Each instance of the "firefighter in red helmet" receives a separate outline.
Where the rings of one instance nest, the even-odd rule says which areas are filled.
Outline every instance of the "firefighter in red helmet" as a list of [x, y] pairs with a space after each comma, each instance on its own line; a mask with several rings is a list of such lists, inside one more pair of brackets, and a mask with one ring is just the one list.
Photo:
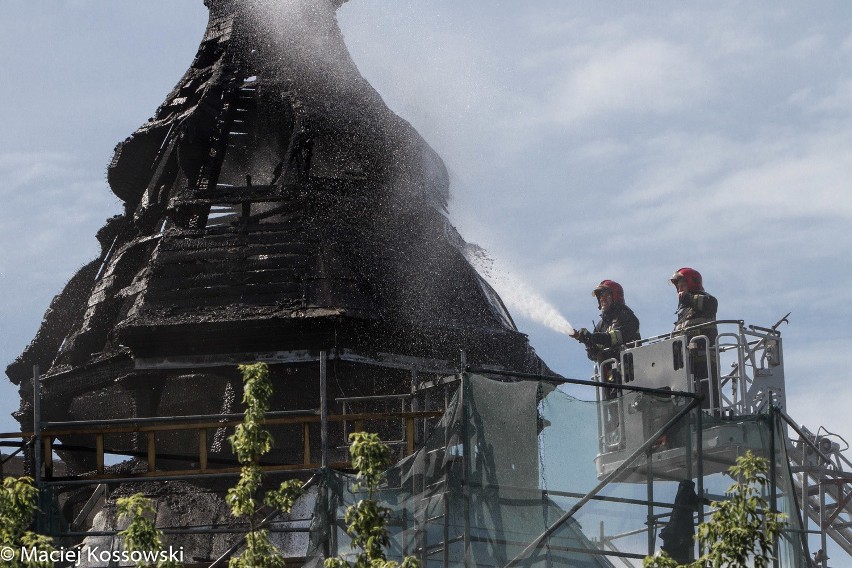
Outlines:
[[679, 300], [676, 314], [677, 318], [674, 330], [679, 331], [696, 326], [702, 326], [688, 332], [688, 336], [705, 335], [714, 344], [718, 332], [715, 324], [705, 325], [715, 321], [718, 304], [716, 298], [704, 291], [702, 276], [698, 271], [692, 268], [686, 267], [677, 270], [672, 276], [670, 280], [677, 290]]
[[[609, 360], [614, 359], [619, 360], [622, 347], [626, 344], [640, 339], [639, 321], [633, 312], [624, 302], [624, 293], [621, 285], [611, 280], [603, 280], [593, 291], [601, 311], [601, 319], [594, 327], [594, 331], [590, 332], [584, 328], [575, 331], [571, 336], [585, 345], [588, 357], [599, 365], [599, 377], [602, 382], [612, 384], [621, 384], [621, 377], [616, 364]], [[605, 407], [604, 426], [607, 444], [616, 447], [621, 443], [619, 410], [609, 402]], [[620, 397], [619, 389], [603, 388], [602, 395], [606, 401]]]
[[623, 345], [640, 339], [639, 326], [639, 321], [632, 310], [624, 303], [624, 292], [622, 286], [613, 280], [604, 280], [592, 291], [598, 302], [598, 307], [601, 311], [601, 320], [595, 325], [593, 333], [584, 328], [574, 332], [571, 336], [586, 346], [588, 358], [598, 363], [611, 358], [618, 358], [620, 350]]
[[715, 356], [715, 345], [718, 332], [715, 323], [718, 305], [717, 299], [705, 291], [701, 274], [693, 268], [685, 267], [677, 270], [670, 279], [678, 294], [677, 320], [673, 331], [678, 332], [685, 330], [690, 343], [693, 378], [696, 382], [696, 391], [704, 395], [703, 408], [708, 409], [712, 408], [715, 414], [719, 410], [720, 394]]

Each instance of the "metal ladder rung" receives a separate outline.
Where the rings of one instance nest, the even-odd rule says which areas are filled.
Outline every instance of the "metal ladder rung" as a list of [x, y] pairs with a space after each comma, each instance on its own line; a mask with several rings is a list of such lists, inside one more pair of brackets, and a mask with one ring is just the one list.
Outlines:
[[435, 487], [440, 485], [444, 485], [446, 481], [442, 479], [431, 484], [427, 485], [426, 485], [424, 489], [427, 489]]
[[450, 493], [447, 491], [442, 491], [434, 494], [421, 497], [418, 497], [419, 502], [428, 501], [438, 498], [443, 498], [446, 494]]
[[[434, 545], [426, 545], [425, 550], [427, 555], [431, 555], [437, 552], [443, 551], [446, 545], [454, 544], [454, 543], [463, 541], [463, 537], [459, 536], [456, 536], [449, 539], [446, 543], [442, 542], [439, 542]], [[422, 552], [424, 549], [424, 547], [418, 547], [414, 549], [414, 552]]]
[[[435, 548], [427, 547], [425, 552], [427, 556], [431, 556], [444, 550], [444, 546], [442, 544]], [[420, 548], [414, 550], [417, 552], [423, 550]]]

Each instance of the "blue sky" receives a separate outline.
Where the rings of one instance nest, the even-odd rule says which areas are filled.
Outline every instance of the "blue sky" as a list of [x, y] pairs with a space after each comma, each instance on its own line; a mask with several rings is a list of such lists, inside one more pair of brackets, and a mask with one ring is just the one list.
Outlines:
[[[513, 274], [578, 326], [589, 326], [598, 313], [589, 291], [604, 277], [620, 281], [647, 337], [671, 330], [676, 297], [667, 279], [676, 268], [690, 265], [704, 273], [707, 289], [719, 298], [719, 316], [765, 326], [792, 310], [791, 325], [784, 328], [789, 413], [814, 431], [821, 425], [851, 441], [852, 281], [852, 197], [848, 186], [852, 171], [852, 7], [846, 3], [656, 3], [539, 1], [353, 0], [340, 10], [339, 19], [356, 64], [393, 110], [411, 122], [444, 159], [452, 175], [451, 219], [465, 238], [488, 249], [500, 270]], [[0, 360], [8, 364], [34, 336], [46, 306], [76, 269], [97, 255], [95, 231], [121, 207], [104, 182], [113, 147], [148, 119], [190, 63], [207, 22], [202, 0], [4, 2], [0, 27], [0, 203]], [[587, 378], [592, 370], [580, 346], [513, 310], [517, 323], [550, 366], [569, 377]], [[15, 429], [8, 413], [17, 408], [16, 388], [0, 385], [0, 430]], [[516, 289], [503, 297], [512, 307]]]
[[[451, 216], [464, 237], [486, 248], [499, 264], [557, 307], [576, 326], [589, 326], [598, 313], [589, 291], [604, 277], [620, 281], [647, 337], [670, 331], [677, 297], [667, 279], [680, 266], [692, 266], [704, 273], [706, 288], [720, 300], [719, 317], [767, 326], [791, 310], [791, 325], [783, 327], [789, 412], [813, 431], [822, 425], [852, 441], [852, 421], [848, 417], [850, 386], [850, 270], [852, 199], [848, 185], [852, 166], [852, 38], [847, 25], [852, 7], [839, 2], [821, 4], [822, 12], [801, 4], [724, 2], [700, 5], [670, 2], [648, 4], [544, 1], [531, 6], [520, 2], [403, 2], [391, 11], [383, 0], [355, 0], [341, 10], [340, 19], [356, 63], [393, 109], [413, 123], [445, 159], [452, 176]], [[518, 314], [516, 319], [546, 362], [572, 377], [588, 377], [591, 371], [580, 346]]]

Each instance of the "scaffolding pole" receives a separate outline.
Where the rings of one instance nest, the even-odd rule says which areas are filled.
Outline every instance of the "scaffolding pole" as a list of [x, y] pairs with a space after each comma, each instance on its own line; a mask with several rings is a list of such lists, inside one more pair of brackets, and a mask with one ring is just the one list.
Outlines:
[[462, 490], [464, 509], [464, 562], [466, 567], [474, 566], [472, 554], [470, 534], [471, 494], [469, 482], [470, 476], [471, 460], [473, 453], [469, 445], [468, 414], [466, 404], [466, 391], [469, 387], [466, 370], [467, 366], [467, 359], [465, 351], [461, 351], [460, 360], [461, 366], [459, 375], [460, 379], [460, 402], [462, 410], [462, 464], [463, 468], [462, 479]]
[[700, 414], [700, 399], [693, 399], [685, 408], [673, 417], [651, 436], [614, 470], [609, 474], [594, 488], [588, 493], [576, 504], [553, 524], [534, 540], [514, 558], [502, 568], [511, 568], [530, 555], [563, 524], [573, 517], [573, 515], [604, 488], [617, 478], [624, 471], [630, 466], [636, 458], [646, 452], [657, 440], [661, 436], [682, 419], [695, 408], [699, 408]]
[[41, 407], [40, 370], [39, 365], [33, 365], [33, 429], [35, 440], [33, 451], [34, 460], [33, 467], [33, 475], [36, 487], [41, 489], [41, 483], [42, 479], [41, 475], [42, 453], [41, 426]]
[[[772, 406], [768, 418], [770, 422], [769, 453], [770, 457], [769, 470], [770, 496], [770, 511], [777, 514], [777, 481], [776, 477], [777, 473], [776, 438], [776, 429], [778, 425], [778, 421], [773, 407]], [[773, 568], [779, 568], [778, 549], [778, 534], [773, 538]]]

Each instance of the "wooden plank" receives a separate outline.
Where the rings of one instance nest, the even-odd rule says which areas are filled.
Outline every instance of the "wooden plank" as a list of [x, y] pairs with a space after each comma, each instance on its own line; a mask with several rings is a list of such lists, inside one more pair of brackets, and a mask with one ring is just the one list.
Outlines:
[[217, 254], [206, 256], [207, 249], [183, 249], [168, 252], [165, 256], [157, 257], [156, 268], [176, 267], [186, 263], [192, 264], [201, 262], [205, 264], [204, 268], [214, 271], [218, 271], [219, 266], [233, 263], [237, 261], [246, 263], [250, 267], [257, 266], [268, 260], [279, 261], [285, 260], [289, 261], [286, 265], [306, 263], [315, 256], [317, 245], [305, 243], [268, 243], [252, 244], [241, 243], [230, 246], [223, 246], [212, 249]]
[[[188, 474], [205, 473], [229, 473], [231, 468], [209, 468], [207, 452], [207, 428], [220, 428], [240, 424], [242, 420], [229, 420], [179, 424], [154, 424], [91, 427], [76, 429], [67, 428], [42, 431], [45, 438], [45, 465], [52, 455], [52, 451], [47, 451], [48, 438], [51, 445], [54, 438], [66, 435], [95, 434], [96, 467], [97, 473], [92, 479], [105, 479], [122, 477], [122, 475], [107, 476], [104, 472], [104, 434], [147, 433], [148, 476], [160, 475], [164, 472], [156, 472], [156, 432], [171, 431], [176, 432], [194, 430], [199, 431], [199, 468], [195, 470], [181, 470]], [[437, 418], [444, 414], [440, 411], [413, 411], [413, 412], [367, 413], [328, 416], [328, 422], [352, 421], [356, 431], [362, 431], [365, 421], [406, 419], [406, 438], [408, 455], [414, 452], [414, 420], [418, 418]], [[264, 421], [266, 426], [302, 424], [304, 457], [302, 464], [279, 466], [265, 466], [261, 469], [272, 471], [282, 471], [307, 468], [313, 465], [310, 444], [310, 426], [320, 422], [320, 417], [315, 415], [304, 415], [275, 418]], [[347, 462], [333, 465], [335, 467], [350, 467]], [[172, 471], [166, 475], [174, 475]], [[239, 471], [238, 467], [232, 471]]]
[[316, 248], [316, 244], [308, 241], [306, 236], [302, 227], [272, 223], [266, 223], [253, 228], [254, 230], [246, 234], [246, 239], [250, 245], [272, 245], [278, 247], [286, 246], [291, 247], [293, 252], [299, 254], [310, 254], [312, 250]]
[[29, 431], [27, 432], [6, 432], [0, 433], [0, 439], [12, 439], [19, 438], [25, 440], [30, 438], [35, 434]]
[[231, 246], [224, 246], [212, 248], [201, 247], [197, 248], [185, 248], [162, 251], [156, 261], [156, 265], [190, 263], [202, 261], [210, 263], [215, 262], [225, 263], [236, 261], [245, 261], [248, 256], [264, 254], [269, 255], [280, 255], [298, 259], [313, 256], [316, 246], [301, 242], [291, 243], [286, 242], [282, 243], [263, 242], [256, 244], [249, 243]]
[[305, 272], [310, 266], [310, 257], [291, 255], [266, 253], [252, 250], [251, 255], [256, 256], [267, 255], [266, 259], [249, 259], [238, 264], [231, 262], [207, 263], [195, 262], [191, 263], [163, 264], [158, 265], [153, 276], [158, 279], [196, 277], [221, 277], [234, 274], [239, 275], [263, 273], [267, 271], [288, 269], [292, 272]]
[[[82, 479], [91, 480], [104, 480], [126, 478], [169, 477], [180, 477], [190, 475], [218, 474], [227, 473], [240, 474], [242, 467], [227, 467], [225, 468], [213, 468], [203, 472], [198, 469], [167, 470], [152, 472], [145, 472], [134, 474], [99, 474], [75, 476], [68, 476], [59, 478], [55, 478], [51, 481], [66, 481]], [[304, 464], [286, 464], [270, 466], [261, 466], [261, 471], [268, 472], [302, 471], [306, 469]], [[329, 464], [329, 467], [336, 469], [351, 469], [351, 462], [336, 462]]]
[[199, 469], [203, 472], [207, 470], [208, 462], [207, 435], [207, 429], [202, 427], [199, 431]]
[[100, 433], [96, 435], [96, 470], [98, 474], [104, 474], [104, 434]]
[[410, 417], [405, 418], [406, 428], [406, 455], [410, 455], [414, 453], [415, 439], [415, 419]]
[[232, 301], [234, 297], [239, 297], [241, 304], [274, 302], [276, 298], [286, 298], [302, 292], [303, 284], [295, 282], [258, 285], [240, 285], [237, 292], [234, 286], [217, 286], [193, 288], [185, 288], [174, 290], [158, 290], [150, 289], [149, 294], [153, 300], [159, 302], [191, 299], [191, 305], [217, 305], [223, 301]]
[[48, 436], [43, 438], [43, 459], [44, 463], [45, 477], [49, 480], [53, 475], [53, 452], [52, 447], [53, 439]]
[[[197, 310], [207, 308], [228, 309], [227, 315], [232, 319], [241, 319], [240, 309], [246, 310], [250, 316], [254, 316], [253, 308], [275, 308], [274, 313], [278, 313], [278, 307], [283, 305], [286, 309], [304, 308], [300, 297], [294, 291], [287, 294], [275, 293], [239, 297], [239, 303], [237, 307], [233, 308], [233, 298], [226, 295], [195, 299], [193, 293], [184, 291], [176, 295], [176, 299], [169, 299], [152, 296], [157, 291], [152, 291], [147, 303], [152, 305], [163, 304], [168, 304], [167, 309], [171, 310], [177, 306], [171, 317], [176, 320], [181, 319], [177, 314], [187, 314], [191, 324], [192, 317], [197, 315]], [[191, 309], [185, 306], [186, 301], [190, 303]]]
[[151, 279], [150, 289], [162, 290], [203, 288], [212, 285], [246, 286], [280, 282], [284, 283], [293, 282], [300, 282], [307, 270], [305, 266], [280, 268], [271, 263], [265, 269], [251, 271], [225, 270], [221, 273], [200, 272], [196, 267], [188, 266], [187, 274], [177, 276], [158, 274]]
[[244, 246], [246, 240], [239, 235], [229, 234], [231, 235], [207, 235], [201, 238], [195, 237], [189, 237], [181, 236], [164, 238], [160, 246], [161, 251], [197, 250], [204, 249], [227, 248], [240, 246]]
[[[189, 420], [182, 424], [168, 423], [149, 423], [137, 425], [123, 425], [114, 427], [107, 425], [97, 427], [44, 429], [42, 433], [56, 438], [68, 435], [89, 434], [101, 434], [105, 433], [116, 434], [124, 433], [196, 430], [200, 428], [218, 428], [234, 426], [244, 421], [236, 420], [193, 422]], [[328, 421], [333, 422], [379, 420], [389, 420], [405, 418], [436, 418], [443, 415], [443, 411], [410, 411], [406, 412], [382, 413], [365, 413], [342, 415], [328, 415]], [[306, 415], [281, 417], [264, 420], [263, 424], [268, 426], [309, 423], [319, 423], [321, 419], [319, 415]]]
[[147, 434], [147, 452], [148, 472], [156, 472], [156, 440], [154, 431], [149, 431]]
[[304, 455], [303, 464], [307, 466], [311, 464], [312, 458], [311, 454], [310, 433], [310, 423], [306, 421], [303, 425], [303, 441]]

